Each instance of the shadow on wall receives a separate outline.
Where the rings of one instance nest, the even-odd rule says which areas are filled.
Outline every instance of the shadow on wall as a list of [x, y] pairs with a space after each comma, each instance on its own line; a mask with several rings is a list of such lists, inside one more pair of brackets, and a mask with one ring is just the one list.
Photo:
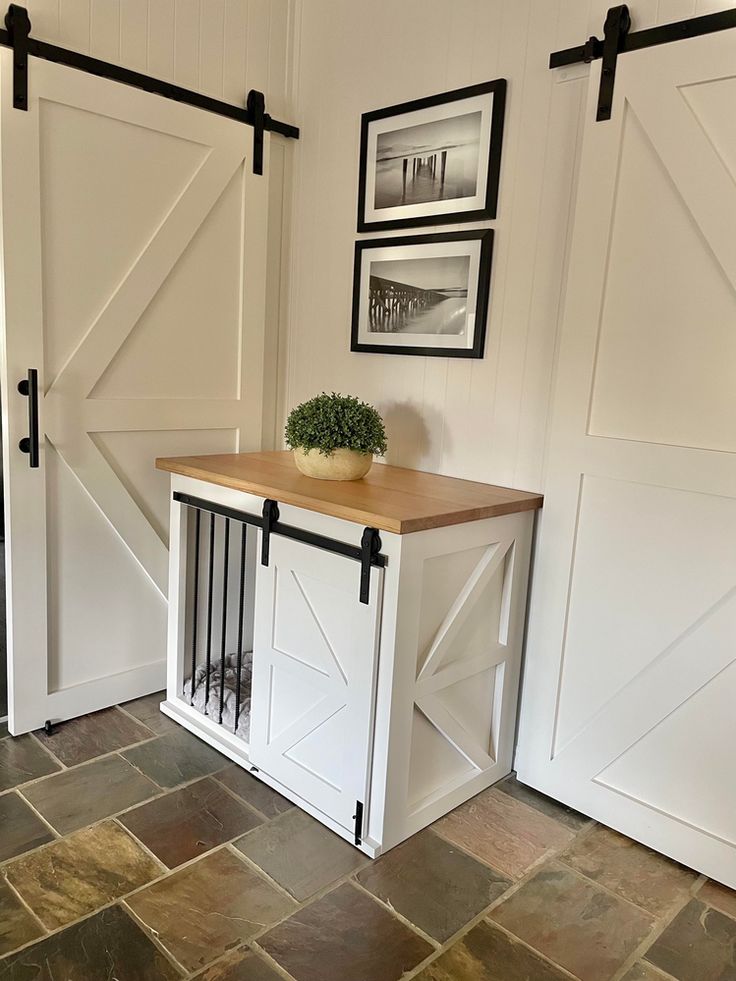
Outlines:
[[387, 433], [389, 447], [384, 461], [390, 465], [426, 470], [439, 465], [439, 457], [441, 449], [440, 441], [443, 431], [443, 421], [441, 413], [431, 410], [422, 414], [410, 402], [389, 402], [377, 406], [384, 420]]

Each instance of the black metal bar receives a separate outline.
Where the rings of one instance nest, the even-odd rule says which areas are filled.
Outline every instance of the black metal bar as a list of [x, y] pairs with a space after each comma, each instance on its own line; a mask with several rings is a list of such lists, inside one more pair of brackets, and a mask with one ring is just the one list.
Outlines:
[[265, 98], [262, 92], [255, 90], [249, 90], [246, 105], [253, 121], [254, 134], [253, 139], [253, 173], [257, 175], [263, 175], [264, 136], [265, 118]]
[[28, 416], [29, 436], [21, 438], [18, 444], [20, 451], [29, 455], [29, 468], [38, 468], [40, 461], [39, 433], [38, 394], [38, 373], [36, 369], [30, 368], [27, 374], [27, 378], [20, 381], [17, 387], [20, 394], [28, 398]]
[[192, 651], [190, 705], [194, 704], [195, 678], [197, 663], [198, 615], [199, 597], [199, 578], [200, 542], [201, 510], [195, 510], [195, 540], [194, 563], [193, 606]]
[[[83, 71], [96, 76], [105, 78], [232, 119], [247, 125], [253, 125], [253, 119], [248, 109], [219, 100], [154, 77], [36, 39], [28, 37], [27, 51], [28, 55]], [[288, 138], [299, 139], [299, 128], [275, 119], [264, 112], [263, 128]], [[11, 31], [0, 31], [0, 46], [14, 47]], [[23, 7], [16, 8], [25, 12]]]
[[225, 665], [227, 634], [228, 575], [229, 569], [229, 551], [230, 519], [225, 518], [224, 529], [223, 570], [223, 585], [222, 608], [220, 663], [220, 690], [218, 723], [222, 724], [224, 705], [225, 683]]
[[263, 502], [262, 519], [261, 564], [265, 566], [269, 565], [270, 541], [270, 536], [279, 518], [279, 511], [277, 502], [273, 500], [267, 499]]
[[361, 566], [360, 589], [360, 602], [367, 605], [370, 600], [370, 573], [374, 555], [380, 553], [381, 543], [380, 537], [378, 532], [375, 528], [366, 527], [363, 532], [361, 543]]
[[209, 552], [208, 581], [208, 602], [207, 627], [205, 693], [204, 714], [208, 714], [208, 708], [210, 688], [211, 658], [212, 636], [213, 601], [214, 557], [215, 527], [215, 514], [211, 512], [210, 519]]
[[28, 60], [29, 38], [31, 23], [26, 9], [16, 4], [10, 4], [5, 19], [5, 23], [8, 29], [9, 42], [13, 49], [13, 107], [27, 112], [28, 106]]
[[[618, 55], [632, 51], [717, 32], [736, 27], [736, 8], [730, 9], [630, 33], [623, 38], [618, 51]], [[549, 68], [554, 69], [582, 62], [587, 62], [603, 56], [603, 42], [594, 37], [585, 44], [557, 51], [550, 55]]]
[[354, 829], [354, 842], [356, 846], [360, 846], [362, 842], [362, 836], [363, 814], [364, 804], [360, 801], [356, 801], [356, 811], [353, 817], [355, 822]]
[[604, 26], [604, 37], [601, 72], [596, 119], [600, 121], [605, 121], [611, 118], [617, 60], [621, 45], [630, 27], [631, 21], [628, 7], [624, 4], [609, 9]]
[[[271, 528], [271, 534], [278, 534], [361, 562], [363, 558], [363, 548], [277, 521]], [[173, 493], [174, 500], [188, 506], [234, 519], [246, 524], [262, 528], [263, 523], [260, 517], [177, 491]], [[371, 564], [377, 567], [386, 567], [388, 563], [387, 557], [379, 553], [372, 553]]]
[[238, 728], [241, 697], [241, 682], [243, 651], [245, 592], [246, 551], [247, 535], [247, 523], [241, 523], [241, 540], [239, 594], [238, 628], [237, 647], [237, 674], [234, 730], [236, 734]]

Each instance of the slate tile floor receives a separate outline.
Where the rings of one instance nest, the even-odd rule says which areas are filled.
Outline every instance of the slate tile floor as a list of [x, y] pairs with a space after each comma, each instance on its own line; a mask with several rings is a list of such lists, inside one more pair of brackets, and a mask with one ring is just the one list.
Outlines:
[[51, 737], [42, 732], [12, 740], [0, 724], [0, 981], [280, 981], [571, 981], [736, 981], [736, 893], [708, 880], [540, 795], [509, 777], [373, 863], [280, 796], [161, 715], [156, 695], [61, 725]]

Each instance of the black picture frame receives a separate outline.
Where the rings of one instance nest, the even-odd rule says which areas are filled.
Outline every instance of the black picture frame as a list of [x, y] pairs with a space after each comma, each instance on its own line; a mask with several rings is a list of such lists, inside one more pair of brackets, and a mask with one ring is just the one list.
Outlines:
[[[463, 231], [358, 240], [355, 244], [353, 275], [351, 351], [355, 352], [432, 357], [482, 359], [484, 355], [490, 297], [494, 232], [491, 228]], [[394, 250], [415, 246], [480, 242], [477, 277], [475, 288], [476, 300], [475, 305], [472, 347], [438, 347], [427, 344], [393, 346], [388, 343], [361, 341], [361, 317], [362, 303], [369, 298], [361, 296], [361, 288], [364, 257], [372, 250], [388, 248]], [[377, 332], [377, 337], [392, 337], [391, 333]]]
[[[507, 85], [506, 79], [500, 78], [486, 82], [364, 113], [361, 117], [361, 124], [357, 232], [365, 232], [489, 220], [496, 219], [500, 172]], [[485, 200], [482, 207], [466, 210], [381, 220], [366, 220], [366, 204], [369, 138], [371, 124], [391, 117], [483, 96], [493, 94], [490, 126]]]

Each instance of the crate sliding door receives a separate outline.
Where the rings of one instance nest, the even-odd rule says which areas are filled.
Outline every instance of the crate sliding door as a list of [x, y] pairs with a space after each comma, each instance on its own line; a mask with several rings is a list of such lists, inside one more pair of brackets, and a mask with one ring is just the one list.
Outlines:
[[250, 743], [251, 762], [345, 828], [353, 830], [357, 800], [366, 807], [372, 740], [383, 570], [372, 568], [369, 605], [358, 602], [359, 565], [356, 561], [289, 539], [276, 536], [271, 538], [269, 567], [256, 567], [256, 603]]
[[[10, 728], [16, 735], [51, 720], [69, 718], [164, 686], [168, 531], [168, 480], [152, 468], [155, 456], [258, 449], [262, 433], [265, 261], [267, 242], [268, 136], [264, 177], [253, 176], [250, 164], [252, 129], [234, 121], [58, 65], [30, 59], [29, 112], [12, 109], [12, 51], [0, 50], [0, 158], [2, 189], [3, 330], [1, 375], [4, 470], [6, 499]], [[17, 443], [28, 434], [28, 400], [16, 388], [30, 368], [39, 372], [39, 467], [33, 470]]]

